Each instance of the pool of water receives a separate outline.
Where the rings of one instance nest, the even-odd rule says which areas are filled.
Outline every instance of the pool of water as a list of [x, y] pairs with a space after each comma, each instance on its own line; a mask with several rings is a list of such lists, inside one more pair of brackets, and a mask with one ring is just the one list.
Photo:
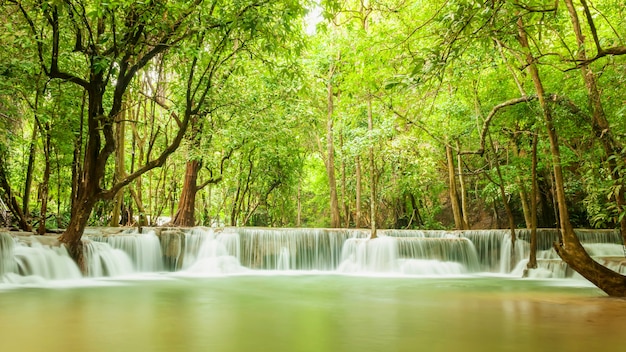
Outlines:
[[273, 275], [193, 277], [156, 275], [141, 279], [80, 280], [80, 286], [36, 287], [0, 290], [0, 351], [94, 351], [269, 351], [273, 352], [294, 351], [550, 351], [626, 351], [626, 341], [622, 338], [626, 325], [626, 301], [608, 298], [599, 290], [578, 280], [528, 280], [482, 276], [451, 278], [369, 277], [334, 275]]

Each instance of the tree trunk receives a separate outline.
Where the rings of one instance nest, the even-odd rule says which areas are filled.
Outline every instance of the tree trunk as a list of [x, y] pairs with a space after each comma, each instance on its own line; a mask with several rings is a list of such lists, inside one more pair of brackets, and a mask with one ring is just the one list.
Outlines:
[[[524, 184], [521, 177], [516, 176], [516, 180], [519, 187], [519, 191], [520, 201], [522, 207], [526, 228], [532, 228], [531, 211], [528, 204], [528, 193]], [[521, 157], [518, 146], [518, 140], [520, 132], [516, 131], [513, 136], [511, 145], [512, 145], [513, 152], [516, 157]]]
[[65, 232], [59, 237], [59, 241], [65, 244], [70, 255], [84, 272], [86, 268], [83, 259], [83, 249], [81, 238], [84, 230], [87, 225], [89, 217], [94, 206], [99, 199], [100, 183], [104, 175], [106, 160], [113, 151], [110, 146], [101, 151], [101, 123], [100, 118], [103, 113], [102, 102], [104, 90], [97, 84], [90, 85], [88, 104], [87, 142], [82, 171], [77, 185], [76, 200], [72, 209], [70, 222]]
[[301, 227], [302, 209], [301, 183], [301, 178], [298, 179], [297, 198], [297, 210], [296, 227]]
[[449, 195], [451, 203], [454, 219], [455, 224], [455, 228], [459, 230], [463, 229], [463, 220], [461, 214], [456, 186], [456, 180], [453, 154], [450, 145], [446, 144], [446, 153], [448, 169], [449, 183]]
[[[117, 122], [116, 137], [115, 164], [116, 168], [115, 175], [115, 182], [119, 182], [126, 176], [125, 165], [125, 123], [124, 121], [126, 112], [124, 109], [120, 114]], [[116, 227], [120, 225], [120, 214], [123, 204], [123, 191], [120, 191], [115, 195], [113, 203], [113, 212], [112, 212], [109, 226]]]
[[525, 52], [528, 68], [535, 87], [540, 105], [543, 113], [549, 139], [554, 173], [555, 188], [561, 228], [562, 242], [554, 244], [554, 248], [560, 257], [573, 269], [609, 295], [622, 297], [626, 296], [626, 277], [607, 268], [592, 259], [581, 244], [574, 232], [570, 221], [567, 207], [558, 140], [551, 112], [545, 100], [543, 87], [535, 61], [531, 53], [521, 16], [518, 20], [519, 40]]
[[[461, 199], [461, 203], [462, 223], [463, 229], [469, 229], [469, 222], [467, 206], [467, 193], [465, 187], [465, 183], [464, 174], [462, 166], [462, 158], [460, 153], [457, 153], [457, 164], [459, 176], [459, 182]], [[456, 143], [457, 150], [460, 150], [460, 143], [457, 138]]]
[[44, 235], [46, 232], [46, 226], [47, 208], [49, 192], [49, 185], [51, 170], [50, 152], [51, 148], [50, 126], [47, 122], [42, 130], [43, 144], [44, 155], [45, 159], [43, 179], [42, 178], [40, 197], [41, 206], [40, 213], [40, 220], [37, 232], [40, 235]]
[[343, 142], [343, 132], [344, 131], [340, 130], [340, 140], [341, 160], [340, 164], [341, 174], [341, 191], [342, 205], [344, 216], [345, 223], [344, 224], [345, 228], [350, 228], [350, 210], [346, 195], [347, 190], [346, 181], [346, 171], [345, 152]]
[[197, 191], [197, 182], [198, 172], [201, 166], [200, 162], [197, 160], [191, 160], [186, 163], [186, 169], [184, 181], [178, 205], [177, 211], [171, 223], [176, 226], [182, 226], [191, 227], [195, 225], [195, 203]]
[[335, 65], [331, 64], [328, 77], [327, 86], [327, 134], [326, 136], [327, 148], [326, 169], [329, 183], [330, 201], [330, 215], [331, 219], [330, 228], [339, 228], [341, 224], [336, 182], [334, 154], [333, 129], [334, 94], [333, 91], [333, 78], [335, 69]]
[[36, 143], [38, 131], [38, 123], [33, 124], [33, 130], [30, 143], [29, 150], [28, 165], [27, 163], [26, 177], [24, 185], [24, 190], [22, 202], [22, 211], [25, 216], [29, 216], [30, 211], [29, 206], [30, 195], [32, 186], [33, 171], [36, 157]]
[[[421, 217], [421, 215], [419, 211], [418, 203], [415, 198], [415, 197], [411, 192], [409, 195], [411, 203], [412, 209], [412, 214], [411, 218], [415, 221], [416, 221], [418, 226], [422, 226], [423, 225], [423, 221]], [[411, 223], [409, 223], [410, 227]]]
[[141, 194], [140, 179], [138, 179], [137, 186], [137, 191], [131, 186], [129, 186], [129, 191], [137, 207], [138, 215], [138, 219], [137, 226], [140, 227], [147, 226], [148, 224], [145, 208], [142, 201]]
[[373, 140], [372, 136], [373, 132], [373, 122], [372, 101], [372, 97], [370, 93], [368, 96], [368, 136], [370, 145], [369, 150], [370, 176], [370, 203], [371, 229], [370, 238], [372, 239], [377, 237], [377, 226], [376, 222], [377, 210], [377, 178], [375, 165]]
[[531, 195], [531, 232], [529, 261], [527, 265], [527, 269], [532, 269], [537, 268], [537, 260], [536, 256], [537, 246], [537, 179], [537, 153], [538, 133], [533, 133], [531, 178], [532, 182]]
[[360, 228], [361, 224], [360, 225], [361, 213], [361, 202], [362, 182], [360, 158], [359, 156], [356, 156], [356, 163], [355, 161], [356, 167], [356, 189], [355, 212], [355, 228]]
[[81, 105], [80, 120], [78, 131], [75, 132], [77, 136], [74, 142], [74, 146], [72, 164], [72, 178], [71, 185], [72, 183], [71, 196], [71, 200], [70, 209], [74, 209], [76, 205], [78, 185], [80, 181], [80, 176], [82, 173], [82, 167], [81, 160], [84, 156], [82, 155], [83, 147], [84, 118], [86, 99], [86, 93], [83, 93]]
[[[16, 198], [13, 194], [12, 189], [8, 181], [8, 176], [5, 164], [4, 162], [0, 162], [0, 189], [4, 190], [4, 194], [6, 198], [6, 204], [9, 209], [18, 222], [18, 225], [21, 230], [28, 232], [32, 231], [32, 228], [25, 217], [18, 203]], [[0, 160], [7, 160], [6, 156], [2, 149], [0, 149]]]

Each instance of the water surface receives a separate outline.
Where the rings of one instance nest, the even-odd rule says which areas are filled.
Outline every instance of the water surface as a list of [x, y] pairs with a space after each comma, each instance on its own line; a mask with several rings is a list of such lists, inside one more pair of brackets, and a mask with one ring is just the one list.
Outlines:
[[25, 288], [0, 291], [0, 351], [64, 351], [221, 351], [290, 351], [527, 351], [626, 351], [623, 333], [626, 323], [626, 301], [604, 297], [602, 292], [581, 282], [562, 280], [526, 280], [497, 277], [429, 278], [366, 277], [334, 275], [248, 275], [198, 278], [165, 276], [157, 280], [99, 280], [97, 287]]

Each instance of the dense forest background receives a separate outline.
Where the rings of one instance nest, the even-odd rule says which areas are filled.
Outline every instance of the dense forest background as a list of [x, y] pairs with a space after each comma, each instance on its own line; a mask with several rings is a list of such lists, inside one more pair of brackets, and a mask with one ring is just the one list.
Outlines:
[[[0, 197], [15, 226], [44, 233], [48, 229], [87, 225], [153, 225], [169, 220], [173, 225], [413, 228], [462, 228], [531, 227], [534, 216], [539, 227], [555, 227], [559, 221], [556, 163], [560, 163], [569, 218], [575, 227], [613, 228], [625, 221], [624, 194], [626, 115], [626, 8], [621, 0], [577, 1], [429, 1], [381, 0], [302, 2], [293, 0], [161, 1], [0, 0], [0, 152]], [[554, 136], [560, 157], [554, 159]]]

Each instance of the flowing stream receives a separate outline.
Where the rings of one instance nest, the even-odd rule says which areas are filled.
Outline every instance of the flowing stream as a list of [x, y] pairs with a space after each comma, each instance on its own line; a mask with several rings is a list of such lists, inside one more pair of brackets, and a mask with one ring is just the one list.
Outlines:
[[[116, 234], [92, 228], [85, 237], [87, 275], [82, 275], [55, 237], [18, 236], [0, 232], [0, 351], [298, 351], [626, 351], [622, 336], [626, 312], [626, 301], [610, 298], [568, 269], [550, 248], [557, 232], [540, 230], [539, 268], [529, 272], [531, 278], [521, 279], [528, 257], [528, 233], [520, 229], [514, 249], [507, 230], [473, 231], [415, 231], [381, 230], [379, 239], [367, 240], [368, 231], [318, 229], [196, 228], [192, 229], [144, 229], [141, 234], [131, 229]], [[579, 236], [591, 256], [616, 271], [624, 271], [624, 248], [616, 231], [579, 231]]]

